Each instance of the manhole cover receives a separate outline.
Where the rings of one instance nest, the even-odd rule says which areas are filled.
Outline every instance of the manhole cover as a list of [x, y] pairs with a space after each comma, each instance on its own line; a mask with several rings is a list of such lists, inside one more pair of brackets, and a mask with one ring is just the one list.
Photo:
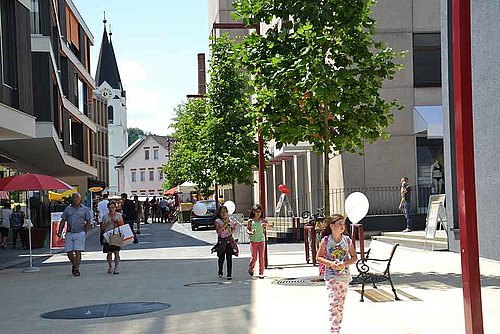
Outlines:
[[197, 282], [195, 283], [191, 283], [183, 285], [186, 287], [204, 287], [217, 286], [224, 285], [224, 283], [220, 282]]
[[118, 303], [84, 306], [73, 308], [62, 309], [45, 313], [41, 315], [42, 318], [51, 319], [89, 319], [111, 317], [115, 317], [139, 314], [154, 312], [170, 308], [170, 304], [155, 302], [130, 302], [128, 303]]
[[314, 276], [316, 277], [311, 277], [291, 278], [287, 278], [279, 280], [273, 281], [273, 283], [278, 285], [297, 286], [317, 286], [324, 285], [324, 279], [321, 277]]

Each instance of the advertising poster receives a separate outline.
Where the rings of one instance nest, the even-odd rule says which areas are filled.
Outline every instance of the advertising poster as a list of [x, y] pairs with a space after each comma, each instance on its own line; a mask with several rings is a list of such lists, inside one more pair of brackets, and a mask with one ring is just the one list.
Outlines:
[[64, 227], [61, 238], [59, 238], [56, 234], [59, 228], [59, 224], [61, 219], [62, 213], [63, 212], [55, 212], [51, 213], [51, 236], [50, 249], [64, 249], [65, 245], [66, 226]]

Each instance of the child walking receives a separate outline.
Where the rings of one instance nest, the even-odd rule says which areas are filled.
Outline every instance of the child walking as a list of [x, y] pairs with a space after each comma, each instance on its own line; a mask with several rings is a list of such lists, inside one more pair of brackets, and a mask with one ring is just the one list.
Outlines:
[[262, 279], [264, 278], [265, 258], [264, 260], [265, 241], [265, 237], [264, 232], [267, 227], [274, 227], [266, 220], [261, 218], [262, 216], [262, 206], [259, 204], [255, 204], [252, 209], [249, 216], [249, 220], [247, 224], [247, 232], [249, 235], [250, 242], [251, 256], [248, 273], [252, 277], [254, 273], [254, 269], [257, 259], [259, 259], [259, 278]]
[[351, 275], [348, 266], [357, 262], [357, 255], [353, 244], [350, 238], [344, 234], [345, 228], [345, 218], [339, 214], [335, 214], [325, 219], [325, 228], [322, 234], [322, 238], [317, 256], [317, 261], [325, 266], [325, 272], [324, 276], [328, 292], [329, 306], [330, 333], [335, 334], [340, 333], [344, 305], [349, 283], [351, 280]]

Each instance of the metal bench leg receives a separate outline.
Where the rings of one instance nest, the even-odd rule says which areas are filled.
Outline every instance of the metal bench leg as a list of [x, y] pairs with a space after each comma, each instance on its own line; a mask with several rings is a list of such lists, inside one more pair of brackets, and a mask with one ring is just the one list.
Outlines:
[[388, 279], [391, 285], [393, 293], [394, 293], [395, 299], [395, 300], [399, 300], [401, 299], [397, 296], [396, 289], [394, 287], [390, 274], [388, 275]]
[[365, 282], [363, 279], [362, 284], [361, 295], [360, 302], [364, 302], [364, 294]]

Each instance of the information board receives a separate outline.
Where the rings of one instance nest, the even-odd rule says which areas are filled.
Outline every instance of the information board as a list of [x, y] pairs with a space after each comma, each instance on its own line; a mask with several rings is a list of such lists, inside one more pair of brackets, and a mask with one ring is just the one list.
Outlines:
[[51, 250], [56, 249], [64, 249], [65, 245], [66, 225], [64, 227], [63, 232], [61, 238], [59, 238], [56, 234], [59, 228], [59, 224], [61, 219], [62, 213], [63, 212], [52, 212], [51, 215], [51, 223], [50, 248]]
[[439, 226], [446, 228], [447, 219], [446, 216], [446, 212], [444, 206], [445, 196], [444, 194], [432, 195], [429, 197], [429, 201], [427, 213], [424, 246], [424, 250], [428, 239], [433, 240], [433, 244], [432, 249], [434, 248], [434, 243], [436, 235], [436, 232]]

